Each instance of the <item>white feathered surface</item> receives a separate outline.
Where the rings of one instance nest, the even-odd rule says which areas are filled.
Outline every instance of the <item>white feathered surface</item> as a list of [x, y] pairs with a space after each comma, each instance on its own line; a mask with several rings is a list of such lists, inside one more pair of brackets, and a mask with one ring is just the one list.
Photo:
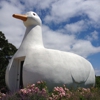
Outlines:
[[13, 57], [7, 67], [6, 74], [6, 83], [8, 87], [11, 91], [18, 89], [17, 86], [17, 82], [16, 81], [18, 77], [18, 68], [17, 70], [18, 65], [18, 63], [17, 65], [19, 59], [24, 58], [23, 70], [22, 75], [23, 79], [23, 83], [24, 87], [25, 87], [30, 84], [36, 83], [36, 82], [41, 80], [46, 81], [48, 88], [52, 89], [55, 86], [60, 86], [64, 84], [69, 88], [85, 87], [87, 88], [91, 87], [95, 85], [95, 73], [91, 63], [82, 57], [78, 55], [73, 53], [60, 51], [58, 50], [48, 49], [43, 46], [42, 35], [42, 27], [41, 29], [42, 24], [41, 20], [38, 15], [34, 12], [28, 12], [27, 14], [26, 12], [27, 20], [23, 22], [26, 27], [26, 30], [24, 38], [18, 50]]

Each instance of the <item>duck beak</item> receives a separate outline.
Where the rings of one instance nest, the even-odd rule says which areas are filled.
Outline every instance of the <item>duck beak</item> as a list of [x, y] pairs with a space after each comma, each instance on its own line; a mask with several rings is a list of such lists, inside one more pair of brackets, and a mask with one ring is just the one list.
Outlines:
[[26, 21], [27, 19], [27, 15], [15, 14], [11, 15], [15, 18], [19, 19], [23, 21]]

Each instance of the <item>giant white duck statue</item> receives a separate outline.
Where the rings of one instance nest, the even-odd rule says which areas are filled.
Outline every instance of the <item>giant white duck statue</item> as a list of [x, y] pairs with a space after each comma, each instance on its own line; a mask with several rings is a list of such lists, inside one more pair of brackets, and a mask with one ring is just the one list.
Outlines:
[[54, 86], [66, 84], [69, 89], [71, 87], [76, 88], [77, 86], [80, 87], [91, 87], [95, 85], [95, 73], [91, 63], [82, 57], [73, 53], [68, 52], [64, 52], [57, 50], [48, 49], [43, 46], [42, 35], [42, 30], [41, 25], [42, 27], [42, 22], [38, 15], [34, 12], [30, 11], [31, 12], [27, 12], [25, 15], [17, 14], [13, 14], [13, 18], [14, 17], [23, 21], [24, 25], [26, 26], [26, 30], [25, 35], [21, 44], [18, 50], [12, 58], [10, 62], [7, 67], [6, 72], [6, 78], [5, 76], [6, 83], [8, 87], [11, 91], [14, 91], [26, 86], [34, 83], [41, 80], [46, 81], [47, 85], [50, 89], [54, 87]]

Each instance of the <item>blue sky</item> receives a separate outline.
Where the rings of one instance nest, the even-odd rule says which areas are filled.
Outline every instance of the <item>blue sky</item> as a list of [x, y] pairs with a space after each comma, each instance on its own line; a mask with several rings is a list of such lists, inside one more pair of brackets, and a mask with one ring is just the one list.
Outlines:
[[40, 17], [42, 21], [43, 36], [44, 46], [47, 48], [56, 49], [64, 51], [73, 52], [77, 54], [82, 56], [91, 62], [95, 70], [96, 74], [96, 75], [100, 75], [100, 0], [42, 0], [44, 1], [38, 0], [0, 0], [0, 31], [2, 31], [4, 33], [8, 40], [10, 42], [16, 46], [18, 48], [21, 43], [23, 37], [25, 32], [25, 27], [21, 21], [13, 18], [12, 15], [13, 14], [15, 13], [24, 14], [28, 11], [35, 11]]

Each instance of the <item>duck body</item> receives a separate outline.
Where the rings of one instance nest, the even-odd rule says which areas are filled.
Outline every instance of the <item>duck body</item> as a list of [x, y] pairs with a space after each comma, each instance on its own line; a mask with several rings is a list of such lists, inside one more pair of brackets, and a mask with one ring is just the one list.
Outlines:
[[[6, 83], [8, 87], [11, 91], [15, 91], [15, 90], [19, 89], [20, 79], [20, 75], [22, 75], [22, 79], [23, 87], [25, 87], [30, 84], [36, 83], [36, 82], [41, 80], [46, 81], [48, 87], [51, 89], [55, 86], [60, 85], [66, 84], [69, 89], [71, 87], [76, 88], [77, 86], [84, 87], [91, 87], [95, 85], [95, 73], [93, 68], [89, 61], [88, 61], [82, 57], [73, 53], [68, 52], [64, 52], [57, 50], [48, 49], [43, 46], [42, 37], [41, 21], [38, 16], [33, 23], [33, 25], [31, 20], [33, 20], [34, 19], [30, 19], [24, 22], [24, 23], [26, 27], [26, 32], [23, 40], [21, 45], [18, 50], [13, 57], [7, 67], [6, 74]], [[19, 70], [20, 70], [19, 62], [22, 62], [20, 61], [24, 61], [23, 65], [23, 69], [21, 73]], [[28, 12], [27, 16], [31, 17], [33, 12]], [[29, 26], [29, 21], [32, 24], [30, 25]], [[36, 14], [35, 18], [37, 16]]]
[[[42, 48], [36, 48], [33, 53], [31, 53], [26, 57], [24, 65], [24, 71], [23, 75], [26, 77], [23, 77], [24, 85], [26, 87], [28, 82], [30, 82], [31, 85], [34, 82], [38, 82], [36, 81], [42, 80], [46, 81], [48, 86], [53, 88], [54, 86], [66, 84], [68, 88], [72, 87], [75, 88], [80, 86], [81, 87], [89, 87], [94, 86], [95, 82], [95, 74], [91, 64], [88, 61], [81, 57], [75, 54], [67, 52], [63, 52], [55, 50], [53, 50]], [[32, 54], [32, 59], [30, 59], [30, 57]], [[34, 77], [34, 78], [31, 77], [35, 76]], [[28, 60], [29, 59], [31, 60]]]

